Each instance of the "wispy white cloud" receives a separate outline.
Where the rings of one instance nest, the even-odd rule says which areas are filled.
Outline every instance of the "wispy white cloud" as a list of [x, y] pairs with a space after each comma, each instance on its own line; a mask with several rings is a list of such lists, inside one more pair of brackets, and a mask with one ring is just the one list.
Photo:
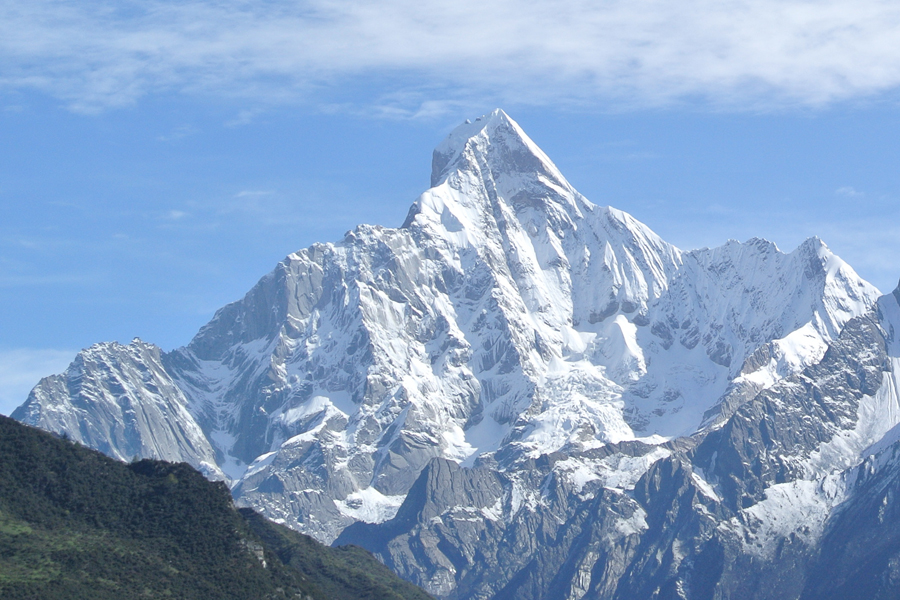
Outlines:
[[76, 351], [51, 349], [21, 349], [0, 350], [0, 413], [8, 415], [26, 400], [30, 391], [39, 381], [43, 377], [64, 371], [68, 365], [76, 355]]
[[863, 197], [865, 194], [861, 192], [850, 186], [844, 186], [835, 190], [835, 195], [850, 198], [856, 198]]
[[184, 125], [175, 128], [169, 132], [169, 133], [157, 136], [157, 141], [164, 142], [169, 142], [179, 140], [197, 134], [200, 130], [191, 125]]
[[225, 122], [226, 127], [239, 127], [252, 124], [263, 111], [259, 109], [246, 109], [238, 112], [238, 114], [233, 118]]
[[257, 198], [265, 196], [270, 196], [276, 193], [271, 190], [242, 190], [234, 195], [234, 198]]
[[132, 103], [144, 95], [162, 92], [208, 93], [250, 98], [255, 103], [298, 101], [314, 95], [323, 103], [339, 103], [346, 87], [368, 86], [372, 104], [390, 116], [413, 116], [439, 110], [447, 102], [582, 103], [607, 106], [654, 106], [699, 99], [713, 105], [742, 109], [791, 105], [816, 106], [888, 92], [900, 85], [900, 5], [890, 0], [674, 0], [562, 0], [552, 3], [531, 0], [459, 0], [452, 2], [334, 0], [213, 2], [208, 0], [123, 2], [119, 1], [8, 0], [0, 3], [0, 88], [36, 88], [64, 99], [73, 109], [87, 111]]

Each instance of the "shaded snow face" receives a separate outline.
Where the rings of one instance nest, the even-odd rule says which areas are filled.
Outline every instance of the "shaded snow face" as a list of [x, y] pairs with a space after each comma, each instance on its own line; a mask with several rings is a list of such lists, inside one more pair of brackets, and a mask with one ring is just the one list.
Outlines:
[[[455, 130], [434, 152], [432, 187], [416, 200], [402, 228], [361, 225], [336, 244], [318, 244], [288, 256], [241, 300], [221, 309], [186, 347], [159, 358], [159, 384], [134, 371], [120, 376], [137, 392], [129, 402], [155, 403], [154, 389], [185, 413], [183, 422], [196, 424], [184, 441], [158, 437], [155, 428], [136, 431], [137, 448], [155, 437], [170, 452], [229, 475], [237, 499], [327, 542], [353, 521], [377, 522], [391, 517], [425, 465], [436, 456], [467, 465], [494, 460], [500, 469], [514, 471], [521, 461], [558, 451], [578, 454], [636, 438], [652, 444], [722, 422], [735, 399], [768, 387], [817, 360], [847, 320], [870, 309], [878, 293], [815, 239], [787, 255], [762, 239], [685, 253], [669, 244], [625, 212], [592, 204], [571, 187], [552, 162], [504, 112], [497, 111]], [[49, 381], [27, 403], [21, 418], [38, 425], [75, 431], [90, 423], [105, 431], [108, 413], [75, 413], [77, 394]], [[578, 460], [569, 470], [576, 483], [603, 481], [620, 490], [632, 485], [649, 461]], [[132, 350], [118, 349], [103, 360], [111, 364]], [[71, 411], [73, 419], [52, 421], [52, 412]], [[623, 476], [612, 465], [631, 465]], [[103, 449], [103, 437], [89, 443]], [[536, 497], [526, 486], [521, 497]]]

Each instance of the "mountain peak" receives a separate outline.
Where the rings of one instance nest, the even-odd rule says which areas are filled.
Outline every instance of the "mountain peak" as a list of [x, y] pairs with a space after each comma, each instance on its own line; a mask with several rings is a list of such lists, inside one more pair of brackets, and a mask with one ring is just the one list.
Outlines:
[[468, 119], [453, 130], [435, 149], [433, 153], [431, 183], [432, 187], [439, 184], [455, 161], [460, 156], [471, 141], [480, 136], [487, 137], [500, 126], [510, 126], [523, 136], [527, 137], [518, 125], [501, 109], [497, 108], [490, 113], [477, 118], [473, 121]]
[[[438, 232], [449, 232], [459, 241], [484, 237], [488, 230], [498, 231], [513, 221], [517, 221], [516, 227], [535, 235], [549, 225], [557, 233], [570, 228], [583, 217], [585, 211], [591, 212], [596, 207], [576, 192], [549, 158], [504, 111], [497, 109], [488, 114], [464, 123], [452, 131], [434, 151], [431, 187], [411, 207], [403, 226], [436, 227]], [[455, 235], [464, 230], [466, 235]]]
[[493, 170], [501, 170], [509, 172], [541, 172], [565, 187], [570, 187], [551, 160], [529, 137], [519, 125], [499, 108], [472, 121], [467, 120], [452, 131], [445, 140], [436, 147], [433, 154], [431, 183], [432, 187], [437, 186], [455, 171], [469, 169], [479, 164], [488, 166]]

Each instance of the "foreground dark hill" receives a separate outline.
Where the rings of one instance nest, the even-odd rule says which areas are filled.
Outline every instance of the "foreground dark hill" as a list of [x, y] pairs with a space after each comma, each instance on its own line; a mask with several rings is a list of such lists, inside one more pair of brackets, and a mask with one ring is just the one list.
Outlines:
[[395, 577], [369, 554], [357, 547], [328, 548], [308, 537], [267, 521], [249, 509], [236, 510], [225, 484], [210, 482], [187, 465], [145, 460], [126, 465], [97, 452], [0, 416], [0, 597], [49, 600], [155, 598], [251, 599], [290, 598], [344, 600], [426, 600], [429, 596], [416, 587]]

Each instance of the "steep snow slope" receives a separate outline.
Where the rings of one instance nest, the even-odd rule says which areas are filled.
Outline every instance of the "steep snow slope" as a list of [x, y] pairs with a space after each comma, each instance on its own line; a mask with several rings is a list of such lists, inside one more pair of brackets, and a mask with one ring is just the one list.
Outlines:
[[[158, 392], [185, 413], [176, 422], [203, 435], [171, 440], [151, 428], [129, 428], [124, 434], [85, 438], [86, 443], [125, 458], [133, 447], [202, 465], [211, 459], [233, 481], [236, 498], [291, 526], [329, 542], [354, 521], [383, 522], [394, 516], [420, 472], [435, 457], [504, 474], [509, 510], [540, 506], [543, 483], [524, 473], [535, 459], [563, 451], [568, 458], [551, 469], [577, 497], [593, 497], [598, 487], [627, 490], [657, 461], [678, 447], [666, 439], [721, 427], [755, 395], [817, 362], [847, 321], [868, 311], [878, 294], [815, 238], [787, 255], [763, 239], [688, 252], [673, 247], [625, 212], [592, 204], [571, 187], [550, 160], [504, 112], [497, 111], [457, 129], [434, 151], [432, 188], [415, 201], [402, 228], [360, 226], [338, 243], [316, 245], [288, 256], [241, 300], [221, 309], [187, 346], [159, 358], [161, 383], [112, 369], [120, 358], [138, 352], [138, 346], [116, 347], [102, 359], [131, 395], [108, 394], [106, 411], [75, 411], [79, 396], [57, 380], [45, 380], [16, 415], [27, 422], [56, 431], [113, 430], [121, 402], [158, 403]], [[518, 514], [490, 506], [482, 516]], [[441, 577], [455, 585], [449, 569]]]

